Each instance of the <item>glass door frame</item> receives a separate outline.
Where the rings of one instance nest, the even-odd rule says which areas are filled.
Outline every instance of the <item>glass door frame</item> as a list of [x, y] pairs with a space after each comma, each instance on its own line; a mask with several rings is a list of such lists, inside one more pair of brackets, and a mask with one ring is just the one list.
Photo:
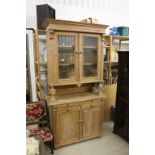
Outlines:
[[[79, 36], [79, 46], [80, 56], [79, 60], [80, 68], [79, 66], [80, 77], [79, 75], [80, 79], [80, 82], [85, 82], [83, 83], [92, 82], [101, 81], [101, 70], [100, 72], [101, 68], [100, 64], [101, 60], [101, 36], [98, 34], [94, 34], [80, 33]], [[84, 77], [83, 71], [84, 73], [83, 65], [84, 67], [83, 60], [84, 62], [84, 57], [83, 42], [84, 44], [83, 38], [86, 37], [93, 37], [98, 38], [98, 44], [97, 59], [97, 75], [93, 77]]]
[[[56, 59], [55, 63], [56, 69], [55, 67], [56, 71], [56, 84], [59, 85], [70, 84], [79, 82], [78, 81], [78, 67], [79, 69], [78, 64], [79, 66], [78, 61], [78, 53], [77, 55], [78, 47], [78, 33], [66, 32], [55, 32], [55, 40], [56, 54], [55, 61]], [[64, 79], [60, 79], [59, 76], [59, 62], [58, 53], [59, 55], [58, 46], [58, 37], [59, 35], [70, 36], [75, 36], [75, 50], [74, 48], [75, 52], [74, 54], [75, 58], [75, 62], [74, 60], [75, 65], [74, 70], [75, 74], [74, 78]]]

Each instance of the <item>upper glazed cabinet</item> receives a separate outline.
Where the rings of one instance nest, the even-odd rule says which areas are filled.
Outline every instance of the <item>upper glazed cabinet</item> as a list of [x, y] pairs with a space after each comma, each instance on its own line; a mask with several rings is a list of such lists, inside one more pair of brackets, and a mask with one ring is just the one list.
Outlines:
[[105, 30], [108, 26], [107, 25], [93, 24], [75, 22], [47, 19], [44, 23], [46, 27], [47, 37], [48, 59], [48, 84], [54, 86], [58, 85], [75, 84], [89, 83], [94, 82], [98, 82], [102, 81], [103, 77], [102, 72], [103, 74], [103, 57], [102, 46], [104, 41], [103, 37], [105, 32]]

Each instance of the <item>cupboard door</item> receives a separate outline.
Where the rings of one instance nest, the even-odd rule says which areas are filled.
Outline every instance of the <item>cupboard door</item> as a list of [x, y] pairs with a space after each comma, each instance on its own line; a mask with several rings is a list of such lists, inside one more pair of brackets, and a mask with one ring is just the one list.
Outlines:
[[102, 107], [101, 106], [101, 102], [97, 100], [97, 101], [95, 100], [93, 101], [94, 103], [87, 104], [83, 106], [82, 111], [83, 122], [83, 126], [82, 135], [83, 139], [87, 139], [96, 137], [100, 136], [101, 126], [101, 111]]
[[80, 62], [80, 66], [81, 70], [80, 71], [80, 77], [82, 81], [88, 81], [88, 82], [92, 81], [100, 80], [100, 65], [101, 49], [101, 40], [100, 35], [94, 35], [84, 34], [80, 34], [80, 55], [81, 53]]
[[80, 137], [80, 107], [78, 106], [69, 106], [71, 107], [58, 108], [57, 112], [56, 129], [55, 143], [56, 147], [59, 146], [60, 146], [73, 143], [77, 141], [79, 141]]
[[57, 65], [56, 63], [57, 69], [57, 83], [60, 84], [67, 84], [72, 83], [77, 81], [78, 73], [77, 74], [78, 64], [78, 58], [77, 54], [78, 46], [78, 35], [75, 33], [64, 33], [58, 32], [57, 31], [56, 36], [57, 58]]

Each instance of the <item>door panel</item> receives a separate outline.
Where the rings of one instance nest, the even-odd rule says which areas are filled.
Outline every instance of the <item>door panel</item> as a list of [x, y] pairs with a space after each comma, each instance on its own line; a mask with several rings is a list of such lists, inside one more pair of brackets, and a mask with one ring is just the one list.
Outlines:
[[101, 40], [99, 35], [92, 35], [84, 34], [80, 34], [80, 51], [81, 57], [80, 66], [81, 70], [80, 72], [81, 80], [84, 81], [89, 81], [95, 79], [95, 80], [99, 80], [100, 78], [100, 64], [99, 66], [100, 58], [100, 40]]
[[78, 74], [78, 57], [76, 52], [78, 49], [78, 35], [75, 33], [62, 33], [58, 32], [60, 33], [56, 33], [56, 37], [57, 51], [57, 62], [56, 66], [58, 66], [57, 69], [57, 83], [61, 84], [68, 83], [76, 82], [78, 79], [77, 80]]
[[80, 122], [79, 124], [80, 116], [80, 110], [79, 106], [75, 106], [77, 107], [73, 107], [59, 108], [57, 114], [57, 125], [56, 130], [57, 130], [55, 139], [56, 145], [57, 146], [59, 146], [72, 143], [79, 140], [80, 138]]
[[83, 139], [93, 138], [97, 136], [100, 136], [101, 126], [101, 104], [98, 103], [97, 105], [93, 104], [89, 104], [83, 108], [83, 113], [82, 111], [83, 117]]

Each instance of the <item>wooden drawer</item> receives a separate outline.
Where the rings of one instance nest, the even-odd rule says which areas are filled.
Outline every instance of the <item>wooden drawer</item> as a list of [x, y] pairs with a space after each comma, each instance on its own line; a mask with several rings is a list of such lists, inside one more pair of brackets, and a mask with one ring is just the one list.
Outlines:
[[94, 100], [89, 100], [81, 103], [81, 107], [82, 109], [85, 108], [91, 108], [101, 105], [101, 99], [96, 99]]
[[80, 105], [79, 104], [75, 105], [69, 104], [63, 104], [65, 105], [57, 106], [56, 110], [57, 108], [57, 112], [71, 112], [75, 111], [80, 110]]

